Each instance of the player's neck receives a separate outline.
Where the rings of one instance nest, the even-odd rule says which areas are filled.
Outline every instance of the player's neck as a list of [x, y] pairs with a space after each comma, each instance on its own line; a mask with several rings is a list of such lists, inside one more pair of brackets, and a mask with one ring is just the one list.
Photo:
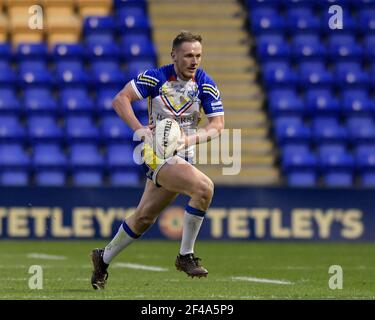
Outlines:
[[175, 64], [174, 66], [174, 70], [176, 74], [178, 79], [184, 81], [188, 81], [192, 79], [193, 78], [188, 78], [184, 77], [177, 69]]

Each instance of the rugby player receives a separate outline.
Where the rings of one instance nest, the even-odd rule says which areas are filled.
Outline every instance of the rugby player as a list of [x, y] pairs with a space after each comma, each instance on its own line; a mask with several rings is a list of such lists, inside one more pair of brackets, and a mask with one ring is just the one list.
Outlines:
[[[183, 134], [177, 154], [171, 158], [153, 161], [154, 155], [148, 158], [146, 145], [144, 151], [144, 165], [147, 177], [144, 192], [135, 213], [124, 221], [112, 241], [103, 249], [94, 249], [91, 254], [94, 269], [92, 274], [91, 283], [94, 289], [104, 289], [108, 275], [107, 268], [117, 254], [141, 236], [154, 223], [161, 212], [180, 194], [188, 195], [190, 199], [186, 207], [183, 222], [183, 229], [180, 250], [176, 258], [175, 263], [177, 270], [184, 271], [188, 276], [195, 277], [207, 276], [208, 272], [201, 264], [200, 259], [194, 255], [194, 245], [206, 212], [210, 205], [214, 191], [214, 184], [209, 178], [190, 163], [194, 155], [195, 145], [201, 143], [209, 141], [212, 137], [212, 132], [216, 132], [218, 136], [224, 127], [224, 113], [219, 91], [214, 81], [199, 67], [202, 57], [202, 36], [185, 31], [177, 35], [173, 42], [171, 55], [173, 63], [156, 69], [150, 69], [142, 73], [126, 84], [113, 100], [113, 107], [121, 119], [133, 130], [143, 137], [150, 137], [157, 122], [165, 118], [173, 118], [180, 124]], [[149, 126], [143, 126], [134, 114], [131, 103], [136, 100], [149, 98]], [[203, 128], [197, 129], [202, 109], [208, 119], [208, 123]]]

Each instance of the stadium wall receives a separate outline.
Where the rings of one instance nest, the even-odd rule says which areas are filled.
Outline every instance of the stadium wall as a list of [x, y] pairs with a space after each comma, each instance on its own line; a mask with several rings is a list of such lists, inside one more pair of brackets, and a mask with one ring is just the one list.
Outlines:
[[[212, 205], [207, 214], [199, 236], [200, 239], [215, 240], [271, 240], [282, 241], [286, 240], [301, 241], [375, 241], [375, 210], [374, 191], [367, 189], [317, 189], [217, 187]], [[96, 239], [109, 238], [116, 232], [124, 217], [131, 215], [139, 200], [143, 190], [139, 188], [37, 188], [1, 187], [0, 192], [0, 239]], [[188, 198], [181, 196], [162, 213], [155, 225], [144, 234], [142, 238], [155, 239], [179, 239], [181, 235], [182, 218]]]

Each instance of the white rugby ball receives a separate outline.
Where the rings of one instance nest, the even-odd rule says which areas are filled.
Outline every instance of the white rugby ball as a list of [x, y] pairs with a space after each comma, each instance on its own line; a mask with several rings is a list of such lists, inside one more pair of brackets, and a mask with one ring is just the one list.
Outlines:
[[155, 131], [155, 149], [156, 155], [160, 158], [165, 159], [173, 156], [178, 146], [178, 141], [181, 136], [181, 132], [179, 124], [173, 119], [167, 118], [160, 121], [156, 124]]

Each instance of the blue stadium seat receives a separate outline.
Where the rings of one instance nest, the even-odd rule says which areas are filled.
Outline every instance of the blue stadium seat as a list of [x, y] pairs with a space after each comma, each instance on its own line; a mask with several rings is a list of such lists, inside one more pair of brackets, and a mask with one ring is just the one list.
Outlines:
[[316, 186], [317, 180], [317, 174], [315, 170], [295, 170], [287, 174], [287, 183], [289, 186], [296, 187], [312, 187]]
[[131, 34], [129, 33], [136, 34], [134, 33], [141, 34], [150, 35], [150, 29], [151, 27], [148, 15], [140, 8], [125, 8], [117, 11], [116, 26], [119, 34]]
[[133, 171], [123, 170], [116, 170], [112, 172], [110, 172], [110, 184], [113, 186], [119, 186], [117, 187], [124, 186], [139, 186], [140, 182], [140, 178], [138, 173]]
[[0, 43], [0, 60], [3, 61], [9, 62], [12, 56], [12, 49], [10, 44], [5, 42], [4, 43]]
[[146, 35], [141, 36], [139, 35], [133, 36], [135, 35], [126, 35], [121, 38], [121, 57], [127, 61], [132, 61], [140, 59], [149, 58], [156, 59], [156, 51], [154, 45], [150, 39]]
[[292, 148], [284, 148], [281, 161], [281, 165], [283, 170], [287, 177], [287, 181], [288, 185], [293, 186], [314, 186], [316, 183], [317, 173], [316, 175], [317, 160], [315, 155], [307, 148], [298, 148], [294, 147]]
[[336, 64], [335, 78], [335, 82], [340, 89], [344, 90], [348, 88], [360, 88], [365, 89], [368, 87], [370, 80], [368, 73], [363, 71], [359, 63], [344, 62], [340, 62]]
[[107, 33], [102, 32], [104, 33], [91, 33], [85, 36], [84, 39], [84, 43], [89, 46], [100, 44], [108, 44], [115, 43], [116, 41], [114, 34], [115, 33], [109, 32], [105, 32]]
[[350, 138], [353, 144], [370, 143], [375, 143], [375, 125], [374, 121], [370, 118], [359, 120], [359, 118], [355, 119], [348, 120], [348, 126], [349, 130]]
[[369, 35], [365, 36], [363, 41], [364, 47], [364, 55], [369, 62], [375, 62], [375, 35]]
[[75, 87], [79, 86], [82, 87], [86, 87], [89, 81], [87, 74], [83, 67], [82, 63], [79, 61], [63, 61], [56, 64], [55, 78], [54, 80], [57, 86], [61, 89], [65, 87]]
[[371, 188], [375, 187], [375, 174], [372, 170], [371, 172], [365, 172], [361, 174], [360, 173], [361, 185], [364, 187], [371, 187]]
[[46, 88], [40, 88], [36, 87], [28, 88], [26, 87], [24, 90], [23, 104], [25, 109], [27, 113], [33, 113], [37, 112], [39, 114], [44, 113], [55, 114], [58, 112], [58, 108], [57, 103], [50, 90]]
[[14, 89], [5, 87], [6, 88], [0, 88], [0, 113], [1, 115], [10, 114], [16, 114], [20, 112], [21, 110], [21, 105]]
[[283, 40], [276, 40], [282, 38], [277, 37], [273, 38], [265, 38], [259, 39], [263, 41], [258, 42], [257, 47], [257, 57], [261, 62], [265, 61], [274, 60], [282, 60], [288, 58], [290, 54], [290, 48], [288, 44]]
[[310, 35], [302, 34], [304, 35], [297, 35], [292, 39], [291, 48], [291, 53], [294, 58], [300, 61], [303, 61], [313, 59], [321, 59], [325, 58], [326, 54], [326, 50], [325, 46], [321, 42], [318, 34], [314, 34]]
[[328, 39], [328, 51], [331, 61], [335, 62], [341, 60], [358, 61], [361, 57], [363, 53], [362, 47], [357, 43], [353, 35], [337, 35], [333, 33]]
[[322, 171], [324, 184], [328, 186], [343, 187], [348, 187], [352, 186], [353, 181], [354, 165], [354, 160], [353, 156], [345, 151], [341, 152], [337, 152], [337, 150], [327, 150], [320, 153], [319, 156], [319, 164]]
[[82, 61], [81, 60], [73, 59], [72, 60], [68, 59], [69, 60], [61, 60], [56, 62], [55, 65], [55, 69], [56, 73], [63, 73], [67, 71], [72, 71], [70, 72], [76, 73], [84, 71], [84, 65]]
[[374, 122], [371, 116], [359, 116], [353, 115], [355, 116], [350, 116], [346, 118], [346, 125], [349, 129], [352, 128], [366, 126], [370, 126], [374, 125]]
[[113, 144], [109, 145], [107, 150], [106, 161], [109, 171], [119, 169], [124, 169], [128, 168], [129, 169], [133, 168], [137, 166], [133, 159], [134, 146], [130, 144], [122, 144]]
[[285, 28], [285, 22], [284, 17], [278, 14], [277, 12], [273, 13], [270, 10], [270, 14], [262, 15], [257, 15], [253, 16], [250, 22], [250, 25], [251, 29], [255, 35], [263, 34], [267, 33], [281, 30]]
[[351, 6], [355, 9], [363, 9], [361, 8], [367, 9], [371, 9], [375, 8], [375, 0], [352, 0], [351, 2]]
[[85, 169], [99, 169], [103, 168], [104, 162], [103, 157], [98, 149], [97, 145], [90, 143], [73, 143], [70, 147], [70, 153], [69, 160], [71, 168], [73, 171]]
[[47, 62], [45, 61], [32, 61], [27, 60], [23, 61], [19, 61], [18, 64], [19, 73], [24, 74], [22, 73], [31, 72], [35, 72], [42, 71], [42, 72], [48, 69]]
[[292, 68], [285, 62], [268, 62], [263, 65], [263, 77], [265, 85], [268, 90], [283, 88], [293, 89], [296, 83], [297, 78], [296, 74]]
[[276, 139], [279, 144], [290, 143], [309, 143], [311, 136], [311, 129], [307, 126], [302, 123], [289, 123], [287, 124], [277, 124], [275, 128]]
[[101, 130], [101, 135], [105, 140], [110, 141], [114, 141], [119, 140], [124, 141], [128, 141], [133, 139], [133, 130], [126, 125], [118, 116], [114, 115], [115, 116], [106, 116], [102, 119]]
[[46, 60], [48, 53], [48, 49], [46, 44], [44, 43], [21, 43], [17, 45], [17, 46], [15, 54], [15, 58], [20, 62], [21, 61], [31, 60], [32, 61], [46, 61]]
[[278, 16], [279, 14], [277, 8], [268, 6], [263, 7], [263, 6], [259, 7], [256, 7], [249, 11], [249, 16], [251, 20], [259, 20], [265, 17], [267, 18], [270, 17]]
[[0, 84], [1, 88], [13, 88], [17, 80], [17, 78], [16, 74], [9, 64], [2, 64], [4, 65], [0, 65]]
[[92, 44], [87, 46], [86, 49], [86, 56], [92, 61], [107, 59], [109, 59], [113, 61], [117, 61], [119, 59], [120, 51], [118, 45], [115, 43], [110, 43], [106, 44]]
[[1, 170], [10, 169], [17, 169], [28, 170], [30, 163], [30, 158], [28, 154], [24, 150], [21, 144], [17, 143], [9, 143], [3, 144], [3, 142], [0, 146], [0, 166]]
[[51, 169], [46, 169], [44, 170], [40, 170], [35, 173], [35, 182], [37, 186], [58, 186], [60, 187], [65, 185], [66, 183], [66, 175], [64, 171], [65, 170]]
[[[94, 86], [95, 86], [95, 90], [104, 89], [104, 88], [109, 89], [118, 90], [122, 89], [127, 80], [129, 80], [124, 73], [120, 70], [116, 68], [103, 68], [99, 66], [97, 67], [93, 66], [91, 73], [91, 80]], [[111, 65], [115, 66], [115, 63]]]
[[120, 70], [120, 64], [118, 61], [114, 60], [99, 60], [95, 61], [92, 61], [91, 64], [91, 69], [94, 73], [96, 72], [111, 71], [111, 72]]
[[100, 113], [111, 113], [115, 116], [114, 112], [115, 112], [112, 105], [112, 102], [115, 97], [119, 91], [116, 89], [99, 89], [98, 94], [97, 92], [96, 106], [96, 110]]
[[97, 146], [92, 144], [71, 144], [70, 163], [72, 171], [72, 179], [73, 185], [80, 186], [99, 186], [103, 184], [103, 172], [102, 170], [104, 162], [102, 155], [101, 155]]
[[53, 141], [57, 142], [62, 139], [63, 135], [62, 129], [58, 126], [57, 122], [53, 117], [47, 116], [33, 116], [28, 119], [28, 134], [29, 138], [33, 143], [43, 141]]
[[81, 61], [84, 57], [85, 52], [84, 49], [83, 45], [79, 43], [77, 44], [63, 43], [59, 43], [55, 45], [54, 46], [52, 50], [51, 56], [54, 62], [63, 61]]
[[315, 118], [312, 124], [312, 134], [313, 138], [316, 143], [346, 143], [348, 136], [347, 128], [342, 126], [338, 123], [337, 118]]
[[95, 106], [93, 100], [89, 95], [87, 90], [82, 88], [75, 88], [68, 88], [60, 90], [60, 104], [63, 112], [66, 113], [86, 114], [91, 115], [95, 110]]
[[321, 20], [316, 16], [315, 16], [313, 11], [311, 7], [292, 7], [287, 11], [286, 18], [287, 24], [286, 22], [288, 32], [292, 34], [312, 32], [319, 33], [321, 26]]
[[52, 77], [48, 69], [41, 69], [37, 68], [35, 69], [27, 69], [21, 70], [20, 69], [18, 82], [23, 88], [28, 87], [50, 87], [51, 85]]
[[98, 128], [96, 126], [93, 121], [90, 117], [82, 116], [69, 116], [66, 120], [65, 132], [65, 136], [67, 141], [78, 142], [93, 141], [97, 141], [100, 137]]
[[342, 154], [347, 152], [347, 148], [345, 144], [339, 143], [320, 143], [322, 144], [318, 144], [316, 150], [317, 150], [317, 154], [321, 156], [325, 155], [334, 154]]
[[7, 186], [27, 186], [29, 182], [29, 175], [27, 170], [17, 169], [10, 169], [8, 170], [0, 171], [0, 185]]
[[363, 145], [357, 147], [355, 151], [355, 156], [357, 169], [361, 178], [361, 182], [362, 186], [371, 187], [375, 187], [375, 145]]
[[368, 34], [372, 33], [373, 35], [375, 32], [375, 8], [370, 9], [368, 8], [362, 8], [358, 13], [359, 28], [362, 33]]
[[370, 97], [367, 91], [363, 90], [347, 90], [342, 93], [341, 98], [341, 102], [343, 106], [343, 110], [346, 116], [356, 115], [369, 115], [373, 113], [375, 109], [374, 101]]
[[[274, 126], [277, 128], [277, 127], [281, 127], [291, 125], [299, 125], [303, 124], [303, 119], [301, 116], [291, 115], [281, 115], [273, 119]], [[299, 142], [298, 145], [301, 145]], [[295, 145], [294, 143], [291, 145]]]
[[266, 34], [262, 34], [258, 36], [255, 38], [257, 46], [258, 47], [264, 46], [269, 44], [278, 43], [276, 44], [287, 42], [287, 41], [283, 34], [278, 32], [273, 32], [275, 33]]
[[52, 169], [55, 170], [59, 169], [63, 171], [67, 166], [67, 158], [61, 146], [55, 143], [45, 143], [41, 144], [34, 145], [33, 152], [33, 160], [32, 158], [34, 168], [38, 170]]
[[0, 119], [0, 141], [15, 141], [22, 142], [25, 137], [26, 137], [25, 130], [18, 118], [15, 116], [6, 115], [8, 116], [1, 116]]
[[83, 35], [95, 34], [108, 33], [113, 33], [113, 32], [115, 28], [115, 23], [112, 17], [110, 16], [89, 16], [84, 18], [83, 25]]
[[288, 115], [303, 115], [307, 111], [304, 106], [302, 99], [300, 98], [295, 90], [284, 89], [280, 90], [273, 90], [269, 92], [269, 110], [273, 116]]
[[101, 170], [78, 170], [72, 173], [72, 181], [74, 186], [101, 186], [103, 183], [103, 174]]
[[372, 90], [374, 90], [375, 88], [375, 63], [373, 63], [370, 68], [370, 85]]
[[305, 92], [305, 97], [306, 105], [311, 114], [315, 116], [339, 116], [340, 110], [341, 110], [337, 99], [330, 90], [312, 89]]
[[333, 77], [331, 73], [326, 68], [323, 63], [311, 62], [304, 62], [300, 64], [298, 81], [301, 87], [305, 89], [309, 88], [314, 89], [330, 89], [333, 82]]

